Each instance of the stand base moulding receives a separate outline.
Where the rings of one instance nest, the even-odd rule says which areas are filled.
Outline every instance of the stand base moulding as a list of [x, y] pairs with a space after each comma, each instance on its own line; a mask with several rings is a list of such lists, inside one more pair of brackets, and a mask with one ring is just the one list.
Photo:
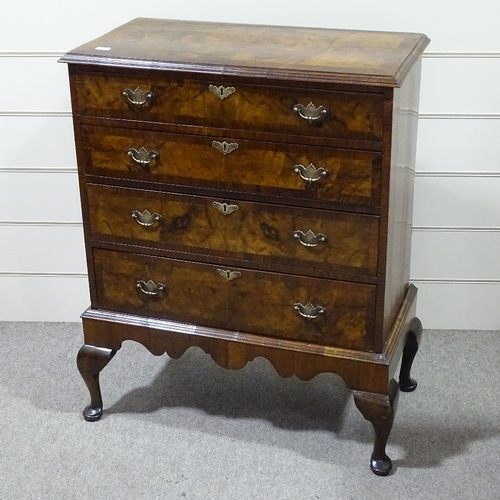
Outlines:
[[[90, 392], [91, 403], [83, 412], [86, 421], [97, 421], [104, 411], [98, 376], [126, 339], [137, 341], [154, 354], [178, 358], [191, 346], [199, 346], [224, 368], [239, 369], [260, 355], [269, 360], [281, 376], [309, 380], [322, 372], [336, 373], [354, 393], [355, 405], [374, 428], [375, 440], [370, 469], [379, 476], [389, 474], [392, 464], [385, 450], [397, 407], [398, 392], [417, 388], [410, 372], [423, 329], [415, 314], [417, 289], [408, 282], [421, 53], [430, 41], [421, 34], [276, 27], [146, 19], [137, 19], [63, 56], [69, 70], [91, 303], [82, 316], [85, 342], [77, 357], [78, 368]], [[399, 383], [393, 378], [401, 360]]]

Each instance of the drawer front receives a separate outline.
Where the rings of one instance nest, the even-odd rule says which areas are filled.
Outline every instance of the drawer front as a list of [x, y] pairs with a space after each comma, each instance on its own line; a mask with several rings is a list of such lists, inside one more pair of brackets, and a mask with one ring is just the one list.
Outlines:
[[90, 215], [91, 237], [99, 241], [105, 239], [139, 245], [148, 244], [167, 249], [231, 257], [237, 259], [268, 264], [279, 264], [283, 266], [321, 269], [330, 271], [341, 270], [356, 274], [376, 275], [379, 219], [375, 216], [281, 206], [172, 194], [88, 184], [87, 189], [89, 204], [92, 208]]
[[251, 141], [222, 136], [203, 136], [140, 131], [116, 128], [82, 126], [86, 173], [149, 181], [160, 181], [169, 183], [291, 197], [302, 199], [316, 199], [348, 204], [380, 206], [380, 178], [382, 158], [381, 153], [258, 141]]
[[[219, 83], [197, 80], [183, 80], [151, 77], [89, 73], [73, 75], [72, 81], [76, 102], [75, 114], [108, 117], [186, 125], [296, 134], [315, 137], [331, 137], [349, 140], [382, 141], [383, 127], [383, 93], [341, 92], [249, 85], [227, 85], [232, 93], [223, 98]], [[215, 93], [208, 89], [213, 86]]]
[[189, 322], [197, 324], [339, 347], [368, 350], [373, 348], [373, 339], [375, 300], [375, 286], [255, 271], [244, 269], [227, 269], [223, 267], [98, 249], [93, 250], [97, 288], [97, 304], [99, 308]]

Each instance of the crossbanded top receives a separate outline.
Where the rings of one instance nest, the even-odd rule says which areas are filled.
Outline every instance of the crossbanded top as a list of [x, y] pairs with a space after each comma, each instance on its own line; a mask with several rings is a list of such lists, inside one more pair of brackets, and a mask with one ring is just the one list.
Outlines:
[[67, 53], [60, 61], [72, 64], [92, 64], [108, 66], [169, 70], [242, 76], [251, 76], [284, 80], [293, 79], [317, 81], [328, 83], [341, 83], [395, 87], [400, 86], [413, 63], [418, 59], [430, 41], [425, 35], [413, 33], [383, 32], [238, 24], [138, 18], [106, 34]]

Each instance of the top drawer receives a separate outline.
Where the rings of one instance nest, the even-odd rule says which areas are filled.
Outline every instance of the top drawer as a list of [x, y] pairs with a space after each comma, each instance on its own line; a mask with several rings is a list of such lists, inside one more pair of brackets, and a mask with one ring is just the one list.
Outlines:
[[209, 81], [94, 73], [75, 73], [72, 78], [74, 97], [74, 113], [93, 116], [186, 125], [246, 130], [361, 141], [381, 141], [383, 130], [383, 107], [384, 97], [382, 93], [345, 92], [251, 85], [229, 84], [222, 88], [217, 81]]

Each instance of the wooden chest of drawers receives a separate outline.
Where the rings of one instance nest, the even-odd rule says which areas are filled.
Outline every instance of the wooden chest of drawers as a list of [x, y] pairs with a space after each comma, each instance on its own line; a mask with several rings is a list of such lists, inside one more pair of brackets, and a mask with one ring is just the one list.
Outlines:
[[306, 381], [323, 372], [337, 373], [354, 392], [356, 405], [375, 429], [375, 444], [370, 466], [376, 474], [387, 475], [392, 465], [384, 450], [395, 414], [398, 384], [392, 379], [402, 356], [399, 388], [411, 392], [417, 384], [409, 375], [422, 330], [415, 313], [416, 288], [408, 283], [413, 181], [421, 54], [429, 40], [424, 35], [256, 26], [143, 19], [137, 19], [63, 56], [69, 68], [91, 300], [91, 307], [82, 315], [85, 343], [78, 355], [78, 367], [90, 391], [91, 403], [84, 411], [85, 420], [99, 420], [103, 411], [98, 375], [126, 339], [138, 340], [154, 354], [178, 357], [191, 346], [201, 346], [221, 367], [240, 368], [259, 355], [268, 359], [282, 376], [296, 375]]

